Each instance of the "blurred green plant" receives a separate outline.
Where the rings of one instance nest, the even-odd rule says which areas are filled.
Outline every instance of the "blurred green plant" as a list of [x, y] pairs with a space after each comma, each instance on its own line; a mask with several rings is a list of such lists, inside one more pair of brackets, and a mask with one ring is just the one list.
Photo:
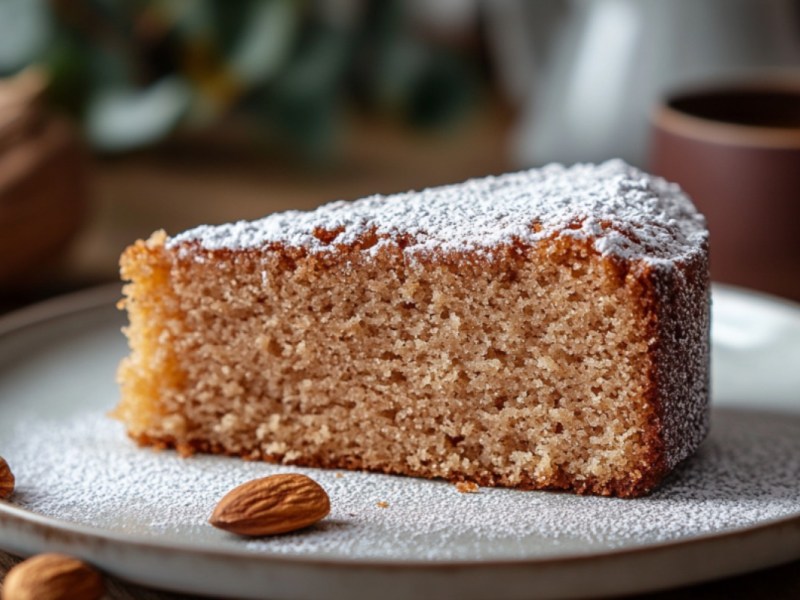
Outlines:
[[248, 115], [263, 138], [276, 139], [307, 157], [321, 159], [330, 154], [348, 106], [427, 128], [446, 125], [464, 114], [476, 97], [479, 79], [470, 56], [445, 44], [420, 36], [413, 28], [401, 0], [298, 1], [289, 0], [0, 0], [0, 76], [12, 74], [35, 62], [50, 71], [50, 99], [82, 120], [90, 145], [103, 152], [122, 152], [156, 143], [180, 127], [204, 127], [232, 113]]

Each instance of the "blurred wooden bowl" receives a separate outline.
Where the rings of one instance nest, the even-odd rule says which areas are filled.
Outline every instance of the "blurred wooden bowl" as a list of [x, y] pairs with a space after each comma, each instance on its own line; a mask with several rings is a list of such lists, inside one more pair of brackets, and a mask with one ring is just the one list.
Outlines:
[[37, 280], [38, 271], [47, 265], [55, 263], [84, 220], [87, 208], [88, 163], [84, 149], [75, 131], [65, 119], [44, 114], [37, 104], [42, 91], [34, 76], [26, 75], [0, 85], [0, 290], [12, 289], [22, 282]]

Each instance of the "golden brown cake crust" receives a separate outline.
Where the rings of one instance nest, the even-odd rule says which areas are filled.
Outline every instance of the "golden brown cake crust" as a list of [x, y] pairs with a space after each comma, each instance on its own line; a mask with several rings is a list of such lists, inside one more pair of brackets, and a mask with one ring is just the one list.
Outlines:
[[[336, 219], [313, 227], [313, 245], [264, 240], [257, 246], [216, 245], [190, 236], [168, 239], [162, 234], [130, 247], [122, 257], [132, 353], [119, 369], [124, 398], [116, 412], [139, 444], [177, 448], [181, 453], [212, 452], [287, 464], [357, 469], [529, 489], [553, 489], [626, 497], [646, 494], [699, 445], [708, 430], [709, 289], [706, 236], [685, 242], [672, 260], [656, 247], [653, 258], [603, 251], [618, 235], [645, 250], [651, 243], [623, 224], [603, 219], [590, 226], [587, 217], [548, 231], [537, 218], [530, 224], [538, 239], [511, 238], [486, 248], [419, 247], [419, 236], [403, 230], [387, 234], [374, 225], [350, 237]], [[599, 237], [569, 233], [597, 230]]]

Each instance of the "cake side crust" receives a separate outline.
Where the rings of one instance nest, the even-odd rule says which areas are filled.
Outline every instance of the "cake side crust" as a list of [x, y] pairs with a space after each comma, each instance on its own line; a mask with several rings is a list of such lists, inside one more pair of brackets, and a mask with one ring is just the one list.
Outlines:
[[654, 315], [653, 328], [655, 334], [651, 350], [653, 357], [651, 379], [654, 383], [651, 402], [656, 407], [665, 473], [694, 453], [706, 437], [710, 427], [710, 326], [711, 284], [709, 275], [707, 243], [702, 251], [695, 254], [691, 260], [678, 262], [672, 269], [663, 270], [648, 268], [646, 274], [648, 302]]
[[123, 288], [124, 299], [117, 305], [128, 313], [129, 325], [123, 329], [131, 349], [130, 354], [122, 360], [117, 370], [116, 380], [120, 386], [121, 399], [111, 416], [125, 422], [131, 436], [141, 434], [155, 422], [168, 425], [171, 418], [163, 409], [161, 398], [166, 390], [174, 392], [185, 387], [185, 373], [180, 367], [181, 359], [173, 345], [165, 342], [170, 333], [179, 329], [182, 316], [179, 300], [175, 297], [170, 275], [170, 259], [165, 247], [166, 233], [157, 230], [147, 241], [140, 240], [126, 249], [120, 260], [122, 278], [128, 282]]

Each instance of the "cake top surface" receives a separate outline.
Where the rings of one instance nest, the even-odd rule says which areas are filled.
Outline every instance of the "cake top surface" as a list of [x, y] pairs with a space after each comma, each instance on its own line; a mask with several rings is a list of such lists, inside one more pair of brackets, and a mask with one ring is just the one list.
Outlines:
[[[376, 195], [355, 201], [335, 201], [311, 211], [290, 211], [273, 214], [262, 219], [214, 226], [203, 225], [168, 239], [168, 248], [194, 241], [206, 250], [260, 248], [275, 243], [321, 252], [330, 251], [340, 244], [353, 244], [369, 231], [377, 234], [380, 243], [363, 251], [373, 253], [399, 236], [410, 238], [403, 250], [410, 256], [440, 252], [465, 251], [491, 253], [493, 248], [516, 242], [530, 245], [558, 234], [591, 241], [598, 253], [633, 260], [640, 259], [652, 262], [674, 261], [698, 251], [707, 237], [705, 221], [677, 185], [643, 172], [617, 159], [597, 165], [579, 164], [569, 167], [553, 164], [537, 169], [469, 180], [463, 183], [385, 196]], [[318, 239], [319, 230], [337, 233], [333, 239]]]

